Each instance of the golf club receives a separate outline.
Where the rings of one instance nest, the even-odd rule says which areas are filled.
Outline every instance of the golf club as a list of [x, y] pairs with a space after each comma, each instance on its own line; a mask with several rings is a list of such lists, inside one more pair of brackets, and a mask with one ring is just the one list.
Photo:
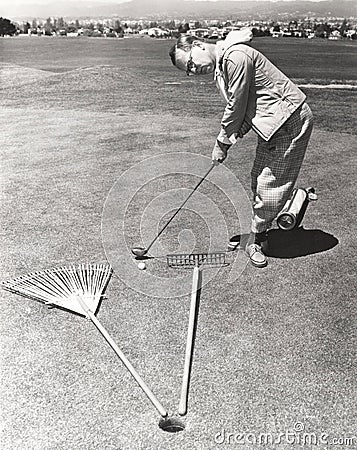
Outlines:
[[161, 229], [155, 237], [151, 242], [146, 248], [139, 246], [135, 246], [131, 249], [133, 254], [137, 257], [141, 257], [145, 256], [156, 241], [163, 232], [176, 216], [181, 210], [191, 197], [195, 191], [196, 191], [212, 170], [215, 166], [219, 164], [218, 161], [212, 161], [211, 165], [205, 174], [198, 183], [192, 190], [185, 200]]

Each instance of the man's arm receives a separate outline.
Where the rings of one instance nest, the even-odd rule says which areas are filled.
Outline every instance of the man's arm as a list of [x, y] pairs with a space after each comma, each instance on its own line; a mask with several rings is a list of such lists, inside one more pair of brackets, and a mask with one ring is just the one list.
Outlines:
[[228, 100], [221, 122], [221, 131], [217, 138], [221, 143], [232, 144], [236, 142], [237, 136], [240, 137], [246, 133], [240, 131], [247, 128], [246, 122], [244, 121], [248, 104], [249, 94], [251, 86], [254, 81], [254, 73], [253, 60], [242, 51], [236, 50], [231, 52], [226, 63], [225, 71], [228, 79]]

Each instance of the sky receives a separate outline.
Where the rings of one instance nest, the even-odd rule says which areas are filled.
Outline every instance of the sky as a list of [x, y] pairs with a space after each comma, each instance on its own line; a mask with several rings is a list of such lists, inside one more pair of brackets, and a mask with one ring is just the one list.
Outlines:
[[[77, 6], [81, 3], [109, 3], [116, 4], [125, 3], [131, 0], [0, 0], [0, 15], [6, 16], [6, 14], [13, 14], [13, 10], [14, 11], [21, 8], [21, 6], [34, 5], [40, 5], [57, 4], [68, 5], [72, 4]], [[218, 2], [223, 0], [192, 0], [195, 1], [213, 1]], [[261, 1], [279, 1], [277, 0], [254, 0], [258, 2]], [[227, 1], [238, 2], [244, 0], [225, 0]], [[318, 2], [324, 0], [308, 0], [306, 1]], [[167, 4], [168, 4], [176, 0], [166, 0]], [[295, 1], [293, 0], [282, 0], [285, 1]]]
[[[23, 4], [21, 5], [30, 4], [37, 4], [44, 5], [54, 3], [55, 0], [0, 0], [3, 7], [4, 6], [12, 6], [15, 4]], [[92, 0], [98, 2], [111, 3], [115, 4], [124, 3], [131, 0]], [[77, 3], [77, 4], [81, 1], [86, 1], [84, 0], [57, 0], [56, 3], [66, 3], [68, 4], [73, 3]], [[310, 1], [324, 1], [322, 0], [307, 0]], [[208, 1], [206, 0], [193, 0], [196, 1]], [[240, 0], [227, 0], [230, 1], [242, 1]], [[166, 0], [168, 4], [172, 0]], [[209, 0], [212, 1], [223, 1], [221, 0]], [[258, 1], [268, 1], [266, 0], [255, 0]], [[284, 0], [287, 1], [294, 1], [292, 0]]]
[[[69, 4], [85, 2], [85, 0], [0, 0], [1, 5], [4, 9], [7, 7], [12, 7], [15, 5], [43, 5], [55, 3], [64, 3]], [[131, 0], [91, 0], [97, 2], [110, 3], [117, 4], [126, 2]], [[166, 1], [170, 2], [170, 0]]]

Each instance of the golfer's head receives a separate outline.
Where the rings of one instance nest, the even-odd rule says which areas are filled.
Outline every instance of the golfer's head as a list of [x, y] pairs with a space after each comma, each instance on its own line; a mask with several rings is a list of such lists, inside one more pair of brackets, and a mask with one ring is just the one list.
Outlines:
[[179, 69], [185, 71], [187, 75], [194, 74], [199, 75], [211, 73], [215, 70], [216, 58], [215, 44], [207, 43], [196, 37], [184, 34], [181, 34], [177, 41], [176, 45], [171, 48], [169, 55], [173, 64]]

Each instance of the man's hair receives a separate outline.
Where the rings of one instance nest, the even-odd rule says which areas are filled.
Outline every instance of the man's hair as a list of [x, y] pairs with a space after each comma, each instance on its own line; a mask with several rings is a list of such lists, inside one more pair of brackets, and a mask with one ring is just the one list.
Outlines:
[[184, 50], [182, 51], [188, 52], [191, 50], [193, 42], [198, 41], [204, 41], [204, 40], [195, 36], [192, 36], [188, 34], [180, 34], [179, 38], [177, 40], [176, 44], [170, 49], [169, 54], [170, 57], [173, 65], [176, 65], [176, 50], [179, 49]]

